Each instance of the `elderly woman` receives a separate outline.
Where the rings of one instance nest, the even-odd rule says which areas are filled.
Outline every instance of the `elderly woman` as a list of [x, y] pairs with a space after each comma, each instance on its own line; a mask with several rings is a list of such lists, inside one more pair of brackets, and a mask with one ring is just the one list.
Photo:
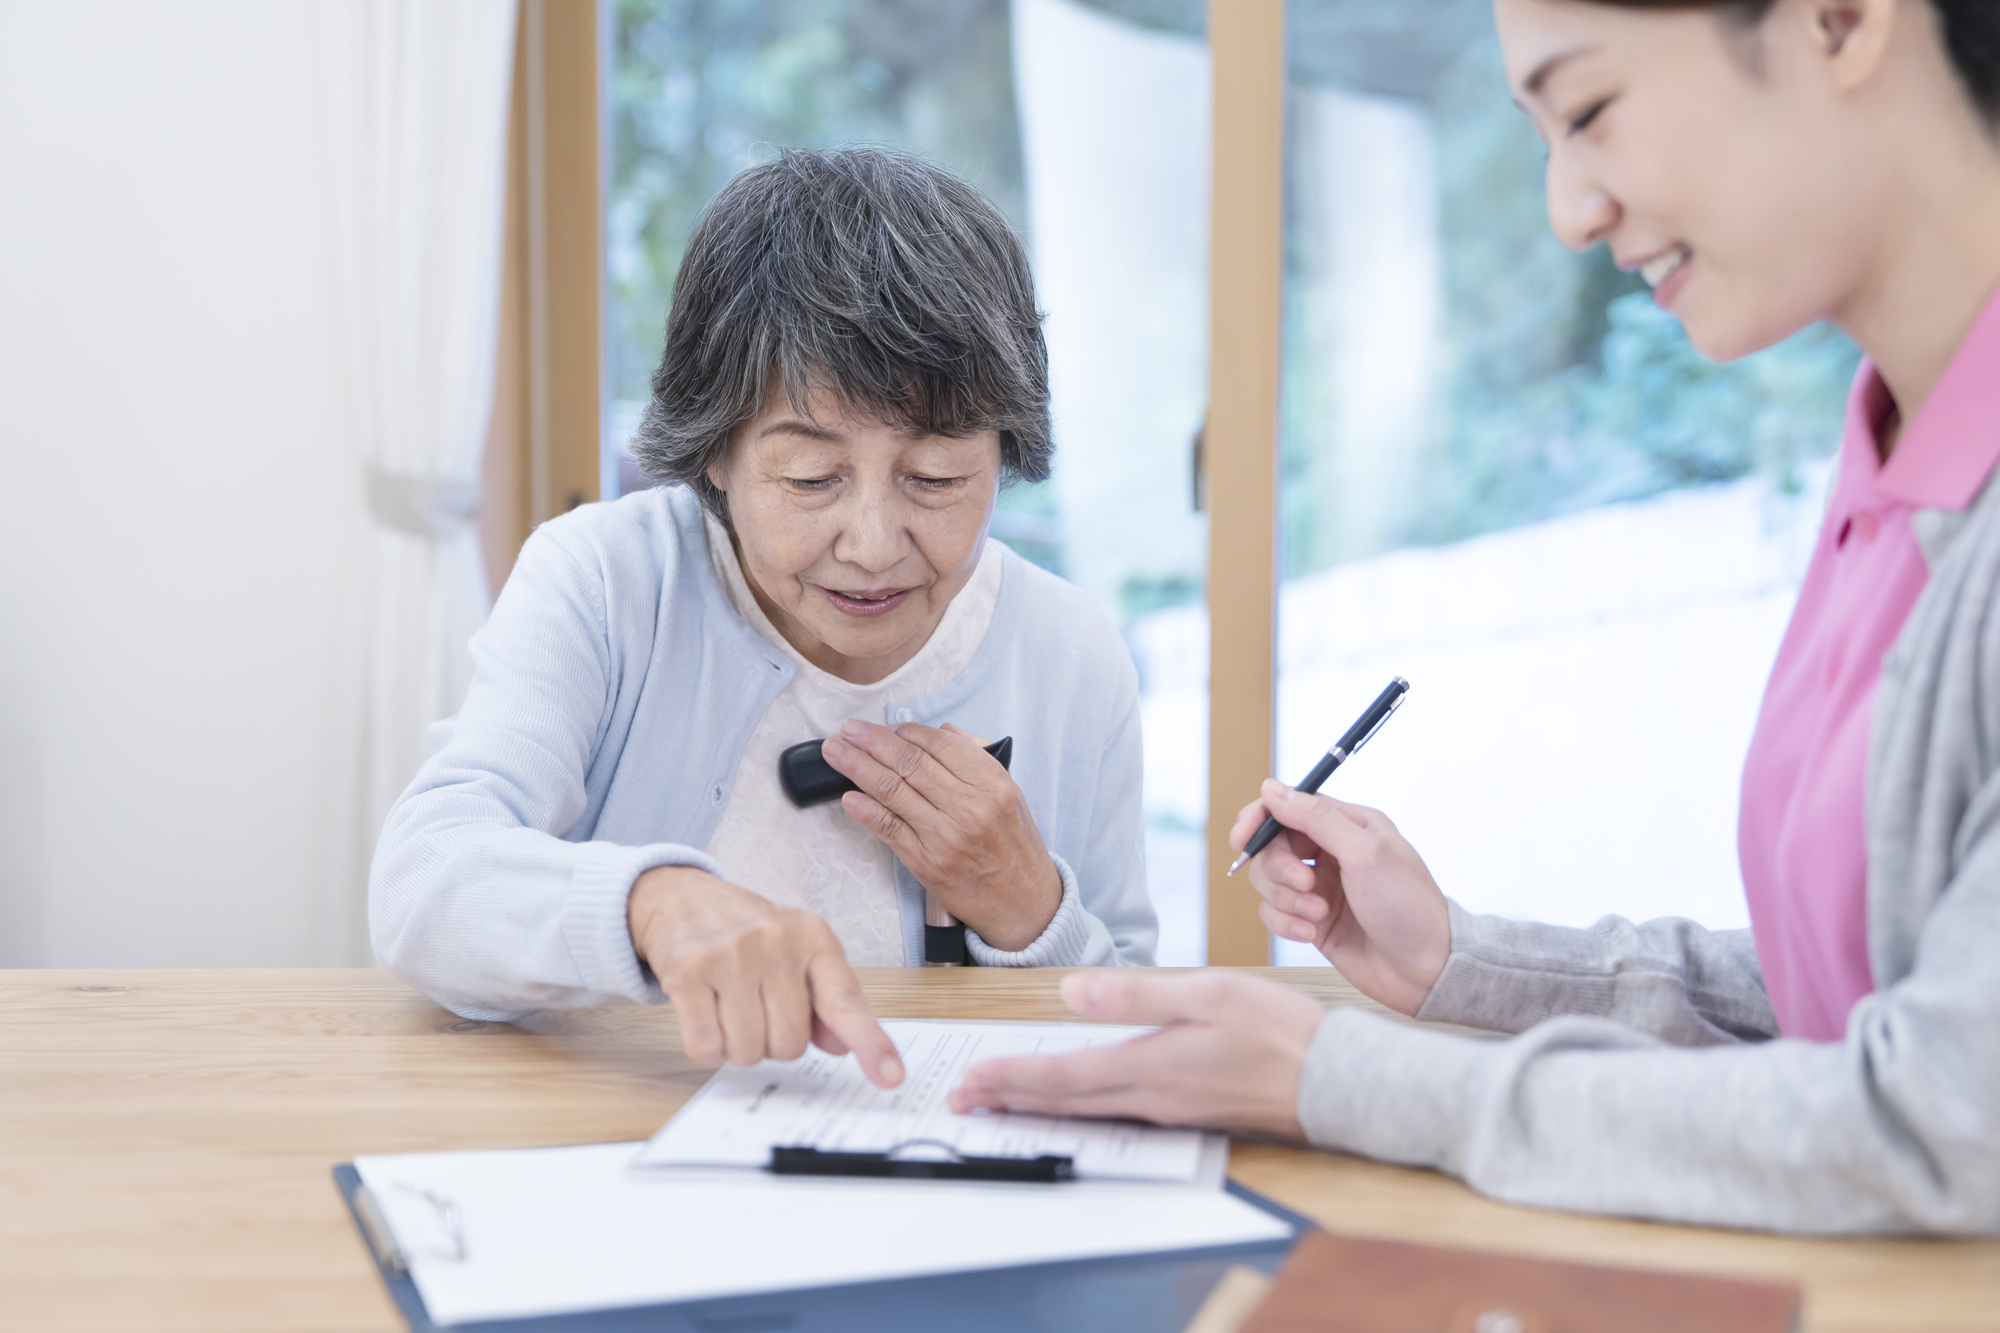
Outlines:
[[[921, 962], [927, 895], [962, 922], [969, 961], [992, 966], [1150, 964], [1156, 928], [1144, 883], [1136, 677], [1120, 639], [1090, 598], [986, 536], [1003, 480], [1046, 478], [1051, 450], [1044, 347], [1024, 250], [997, 211], [972, 188], [930, 163], [881, 150], [789, 153], [740, 175], [716, 197], [688, 244], [635, 453], [666, 485], [555, 518], [532, 535], [473, 650], [476, 672], [463, 710], [434, 731], [434, 753], [388, 817], [373, 867], [370, 902], [373, 945], [391, 969], [461, 1015], [494, 1020], [611, 1000], [674, 1001], [689, 1054], [709, 1064], [853, 1049], [877, 1083], [895, 1084], [901, 1071], [849, 968]], [[823, 759], [856, 785], [836, 803], [796, 809], [780, 786], [781, 753], [823, 737]], [[981, 747], [1011, 735], [1012, 772]]]

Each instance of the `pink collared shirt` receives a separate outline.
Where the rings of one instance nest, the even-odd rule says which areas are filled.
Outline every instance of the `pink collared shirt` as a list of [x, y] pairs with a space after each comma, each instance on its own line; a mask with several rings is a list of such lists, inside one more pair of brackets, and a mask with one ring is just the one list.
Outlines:
[[1989, 303], [1919, 415], [1907, 423], [1888, 463], [1882, 463], [1877, 439], [1891, 400], [1872, 363], [1862, 363], [1850, 400], [1835, 487], [1799, 598], [1774, 666], [1745, 765], [1739, 823], [1739, 854], [1760, 966], [1783, 1035], [1818, 1041], [1841, 1040], [1853, 1004], [1874, 990], [1867, 940], [1865, 814], [1866, 767], [1874, 700], [1883, 661], [1928, 580], [1928, 568], [1909, 519], [1920, 508], [1967, 508], [2000, 458], [2000, 294]]

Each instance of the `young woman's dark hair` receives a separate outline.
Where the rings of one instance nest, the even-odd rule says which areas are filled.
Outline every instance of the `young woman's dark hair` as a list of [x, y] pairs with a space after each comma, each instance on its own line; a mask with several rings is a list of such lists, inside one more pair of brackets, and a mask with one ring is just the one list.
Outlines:
[[[2000, 0], [1928, 0], [1941, 17], [1946, 47], [1964, 88], [1988, 121], [2000, 126]], [[1625, 8], [1716, 10], [1745, 27], [1756, 27], [1768, 14], [1777, 0], [1592, 0]]]
[[882, 421], [945, 437], [998, 430], [1004, 474], [1033, 482], [1049, 476], [1052, 450], [1045, 348], [1027, 255], [1003, 216], [979, 191], [932, 161], [878, 147], [820, 151], [784, 150], [777, 160], [739, 173], [710, 203], [688, 242], [676, 282], [662, 359], [651, 381], [653, 395], [630, 448], [649, 474], [690, 486], [719, 521], [729, 524], [726, 502], [707, 476], [736, 427], [759, 412], [775, 380], [798, 408], [816, 386]]

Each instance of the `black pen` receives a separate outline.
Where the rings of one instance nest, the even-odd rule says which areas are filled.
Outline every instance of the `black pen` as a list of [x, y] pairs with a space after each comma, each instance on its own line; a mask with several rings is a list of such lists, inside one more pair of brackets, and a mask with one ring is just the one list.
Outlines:
[[[1399, 706], [1411, 686], [1399, 675], [1388, 685], [1334, 746], [1320, 760], [1295, 790], [1304, 793], [1316, 793], [1331, 774], [1381, 727]], [[1268, 816], [1229, 869], [1225, 877], [1231, 876], [1269, 844], [1283, 828], [1274, 818]]]

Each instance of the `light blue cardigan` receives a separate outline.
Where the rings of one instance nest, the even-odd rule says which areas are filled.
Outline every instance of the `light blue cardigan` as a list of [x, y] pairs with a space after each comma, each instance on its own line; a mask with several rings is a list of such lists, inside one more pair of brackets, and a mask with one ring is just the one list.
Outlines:
[[[703, 852], [721, 817], [748, 738], [795, 668], [736, 615], [710, 563], [698, 500], [674, 486], [580, 508], [541, 527], [528, 540], [487, 624], [470, 643], [476, 672], [461, 713], [431, 729], [432, 755], [388, 816], [372, 867], [369, 905], [373, 948], [391, 971], [462, 1016], [504, 1022], [539, 1009], [588, 1006], [615, 997], [650, 1003], [665, 998], [629, 940], [625, 900], [637, 875], [659, 865], [692, 865], [726, 876]], [[1064, 901], [1041, 937], [1017, 953], [997, 951], [968, 930], [970, 950], [982, 965], [1151, 964], [1157, 923], [1145, 886], [1141, 813], [1141, 744], [1136, 675], [1123, 643], [1089, 595], [1009, 552], [992, 624], [970, 665], [942, 691], [890, 704], [889, 714], [1015, 739], [1012, 770], [1063, 878]], [[923, 889], [900, 863], [895, 867], [907, 961], [921, 959]]]

